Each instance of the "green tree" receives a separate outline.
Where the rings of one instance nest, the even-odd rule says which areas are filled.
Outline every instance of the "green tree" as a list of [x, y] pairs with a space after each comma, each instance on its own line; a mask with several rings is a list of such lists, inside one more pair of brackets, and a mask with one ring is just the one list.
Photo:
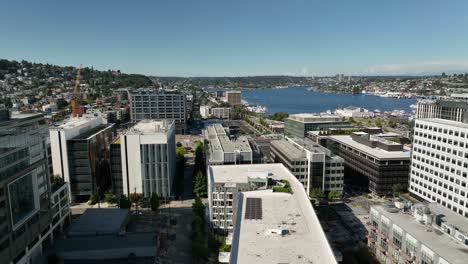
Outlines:
[[403, 186], [400, 184], [396, 184], [392, 186], [392, 192], [394, 197], [398, 197], [401, 193], [403, 190]]
[[159, 196], [155, 193], [153, 193], [150, 200], [151, 208], [152, 211], [157, 211], [157, 209], [158, 209], [160, 205], [160, 201]]
[[177, 147], [176, 150], [176, 157], [180, 159], [183, 158], [186, 153], [186, 151], [184, 147]]
[[182, 147], [183, 146], [181, 142], [177, 142], [176, 145], [176, 147]]
[[323, 191], [319, 188], [313, 188], [310, 192], [310, 197], [316, 199], [325, 198], [325, 195]]
[[111, 192], [108, 192], [104, 193], [104, 201], [111, 204], [116, 204], [118, 201], [117, 197], [116, 196], [116, 195]]
[[131, 203], [129, 199], [128, 199], [126, 195], [121, 195], [119, 201], [119, 207], [121, 208], [125, 208], [127, 209], [131, 207]]
[[207, 195], [207, 182], [205, 173], [202, 171], [200, 170], [196, 172], [195, 181], [194, 192], [197, 196], [202, 197], [206, 197]]

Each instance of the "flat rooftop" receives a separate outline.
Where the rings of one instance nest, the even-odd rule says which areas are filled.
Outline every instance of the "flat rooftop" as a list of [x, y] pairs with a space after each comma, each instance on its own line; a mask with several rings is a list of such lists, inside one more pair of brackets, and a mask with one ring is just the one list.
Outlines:
[[68, 232], [68, 236], [80, 236], [103, 235], [118, 234], [121, 230], [125, 230], [125, 226], [128, 219], [129, 213], [129, 209], [109, 208], [88, 208], [71, 226]]
[[357, 149], [375, 158], [380, 159], [410, 159], [411, 151], [408, 147], [403, 147], [403, 151], [388, 151], [378, 148], [373, 148], [360, 143], [352, 139], [350, 135], [338, 135], [334, 136], [329, 136], [327, 137], [341, 144], [349, 146], [349, 147]]
[[111, 124], [103, 124], [96, 127], [90, 129], [86, 131], [71, 139], [72, 140], [76, 140], [87, 139], [94, 136], [95, 135], [100, 133], [105, 130], [112, 128], [114, 126]]
[[429, 118], [427, 119], [417, 119], [417, 121], [419, 121], [431, 123], [446, 125], [462, 128], [467, 129], [468, 127], [468, 123], [459, 122], [450, 120], [433, 118]]
[[125, 134], [139, 134], [148, 135], [160, 133], [166, 133], [174, 123], [174, 121], [172, 120], [141, 120], [132, 127], [127, 130]]
[[52, 126], [49, 128], [54, 129], [65, 130], [72, 129], [77, 127], [84, 126], [88, 124], [94, 122], [96, 122], [103, 123], [99, 121], [104, 118], [100, 116], [84, 116], [82, 117], [77, 117], [64, 120], [60, 125], [54, 127]]
[[[232, 165], [210, 166], [215, 179], [224, 181], [242, 179], [246, 179], [252, 171], [262, 172], [268, 172], [269, 177], [278, 180], [289, 180], [293, 194], [273, 192], [271, 189], [265, 190], [242, 192], [241, 197], [242, 201], [238, 210], [236, 224], [233, 237], [230, 263], [336, 263], [335, 257], [309, 199], [301, 183], [281, 164], [249, 164], [245, 165]], [[261, 198], [261, 219], [245, 219], [247, 198]], [[280, 229], [287, 230], [286, 234], [273, 234], [272, 232]]]
[[323, 113], [301, 113], [297, 114], [292, 114], [286, 119], [289, 119], [305, 123], [320, 122], [340, 122], [340, 121], [344, 122], [341, 116], [331, 114]]
[[[408, 233], [430, 249], [435, 252], [451, 264], [465, 264], [468, 257], [468, 246], [465, 245], [439, 230], [422, 224], [414, 218], [412, 214], [408, 214], [400, 212], [394, 213], [386, 211], [384, 207], [380, 205], [371, 207], [377, 210], [380, 214], [385, 216]], [[464, 231], [468, 230], [468, 221], [462, 216], [457, 214], [452, 211], [437, 204], [427, 204], [432, 213], [445, 215], [442, 219]], [[432, 232], [427, 231], [432, 229]]]
[[284, 139], [280, 139], [282, 140], [272, 140], [271, 142], [271, 146], [274, 146], [279, 149], [283, 152], [291, 159], [296, 159], [294, 160], [301, 159], [306, 159], [306, 152], [302, 150], [298, 147], [292, 143]]

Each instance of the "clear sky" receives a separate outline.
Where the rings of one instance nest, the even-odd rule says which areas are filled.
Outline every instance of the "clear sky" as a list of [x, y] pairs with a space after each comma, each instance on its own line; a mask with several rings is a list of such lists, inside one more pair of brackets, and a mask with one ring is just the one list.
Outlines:
[[356, 74], [416, 74], [461, 71], [468, 71], [468, 1], [412, 0], [292, 0], [125, 0], [82, 0], [78, 1], [60, 0], [2, 0], [0, 4], [0, 58], [77, 66], [81, 64], [101, 69], [119, 69], [125, 72], [164, 76], [235, 76], [291, 74], [297, 75]]

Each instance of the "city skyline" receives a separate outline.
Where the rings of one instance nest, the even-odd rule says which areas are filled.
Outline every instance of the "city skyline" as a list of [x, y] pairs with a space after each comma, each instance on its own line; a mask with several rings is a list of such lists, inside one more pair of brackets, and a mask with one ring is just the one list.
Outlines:
[[461, 34], [468, 19], [463, 13], [468, 4], [461, 1], [452, 1], [444, 5], [436, 1], [422, 1], [382, 3], [363, 1], [336, 4], [313, 1], [295, 1], [291, 2], [267, 1], [226, 3], [214, 1], [199, 3], [180, 1], [165, 3], [142, 2], [138, 5], [117, 1], [111, 6], [105, 3], [85, 3], [74, 5], [58, 1], [37, 3], [14, 2], [6, 3], [0, 12], [0, 27], [6, 41], [0, 43], [0, 57], [5, 59], [26, 60], [35, 62], [77, 66], [81, 64], [102, 70], [113, 69], [128, 73], [137, 73], [155, 76], [250, 76], [267, 75], [328, 76], [340, 73], [347, 75], [427, 75], [468, 71], [468, 53], [465, 48], [468, 43], [468, 36]]

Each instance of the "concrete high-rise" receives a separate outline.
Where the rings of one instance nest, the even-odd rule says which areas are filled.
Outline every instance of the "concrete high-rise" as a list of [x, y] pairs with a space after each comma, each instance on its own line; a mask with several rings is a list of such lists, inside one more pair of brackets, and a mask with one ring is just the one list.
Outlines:
[[175, 142], [175, 126], [174, 121], [168, 121], [142, 120], [127, 130], [120, 136], [121, 162], [122, 168], [121, 172], [122, 178], [122, 192], [127, 195], [134, 192], [141, 193], [146, 197], [150, 197], [154, 193], [163, 197], [172, 197], [174, 189], [175, 165], [176, 161], [175, 152], [176, 147]]
[[177, 134], [183, 134], [187, 133], [187, 123], [186, 95], [175, 91], [155, 90], [149, 90], [141, 89], [131, 93], [130, 96], [131, 114], [130, 114], [132, 122], [136, 122], [147, 119], [160, 120], [175, 120], [175, 129]]
[[467, 185], [468, 179], [468, 124], [454, 121], [439, 119], [417, 119], [415, 123], [413, 142], [412, 161], [409, 188], [410, 192], [431, 202], [436, 202], [461, 215], [468, 217], [468, 189]]

